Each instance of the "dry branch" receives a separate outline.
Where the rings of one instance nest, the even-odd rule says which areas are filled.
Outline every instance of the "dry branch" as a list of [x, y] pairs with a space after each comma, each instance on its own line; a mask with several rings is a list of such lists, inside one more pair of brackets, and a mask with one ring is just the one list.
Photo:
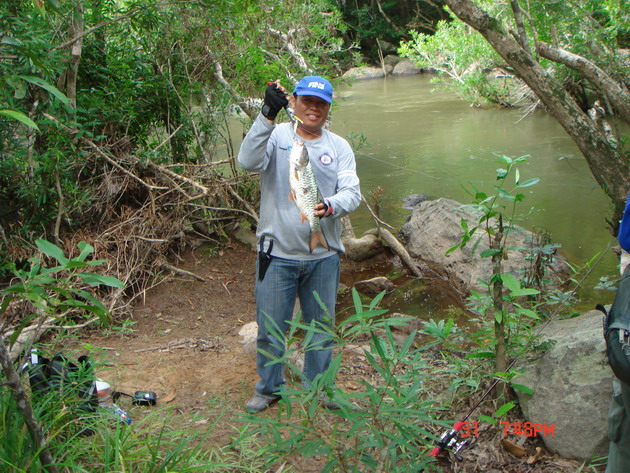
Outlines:
[[418, 267], [402, 244], [398, 240], [390, 231], [382, 227], [371, 230], [365, 233], [378, 236], [386, 245], [390, 247], [395, 254], [400, 258], [403, 263], [412, 273], [415, 277], [421, 278], [422, 274]]
[[202, 277], [193, 273], [173, 266], [167, 263], [162, 263], [162, 267], [170, 271], [180, 274], [193, 277], [194, 278], [200, 281], [205, 282], [207, 281]]

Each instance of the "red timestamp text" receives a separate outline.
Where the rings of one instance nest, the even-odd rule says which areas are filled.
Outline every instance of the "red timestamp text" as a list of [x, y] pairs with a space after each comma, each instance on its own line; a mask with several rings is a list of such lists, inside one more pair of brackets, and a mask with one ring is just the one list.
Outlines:
[[479, 423], [475, 421], [476, 422], [463, 422], [462, 425], [460, 432], [460, 436], [463, 437], [468, 437], [472, 436], [477, 437], [479, 436]]
[[555, 424], [543, 424], [527, 422], [518, 422], [520, 421], [510, 422], [503, 421], [499, 424], [503, 425], [503, 436], [506, 437], [511, 434], [522, 437], [522, 436], [531, 437], [540, 435], [545, 437], [548, 436], [555, 437]]

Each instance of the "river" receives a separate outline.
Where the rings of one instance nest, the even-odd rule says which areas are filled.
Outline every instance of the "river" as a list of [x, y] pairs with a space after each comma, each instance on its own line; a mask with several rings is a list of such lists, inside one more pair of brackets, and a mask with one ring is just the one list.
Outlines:
[[[493, 193], [497, 168], [505, 167], [497, 161], [496, 153], [512, 157], [527, 156], [527, 162], [519, 165], [521, 179], [540, 178], [539, 184], [522, 190], [526, 197], [518, 208], [523, 214], [535, 210], [520, 223], [527, 229], [544, 228], [550, 233], [554, 242], [562, 245], [561, 253], [574, 265], [583, 265], [595, 255], [606, 250], [613, 239], [607, 230], [605, 220], [610, 214], [609, 201], [594, 179], [585, 160], [574, 143], [553, 117], [543, 112], [536, 112], [523, 118], [521, 109], [477, 108], [469, 106], [453, 92], [438, 88], [425, 75], [356, 81], [352, 86], [337, 87], [338, 100], [332, 111], [331, 129], [350, 140], [355, 149], [362, 192], [367, 198], [376, 187], [383, 188], [381, 218], [395, 227], [400, 227], [411, 212], [401, 207], [405, 196], [418, 193], [436, 197], [447, 197], [463, 203], [472, 202], [468, 192], [472, 186], [489, 194]], [[610, 250], [591, 274], [580, 294], [585, 308], [592, 308], [595, 302], [611, 302], [613, 292], [592, 289], [602, 276], [616, 277], [618, 260]], [[358, 234], [374, 226], [368, 212], [364, 206], [351, 217]]]
[[[544, 228], [550, 233], [554, 242], [560, 244], [563, 255], [574, 265], [581, 266], [599, 253], [606, 250], [613, 239], [607, 229], [605, 219], [611, 215], [609, 201], [593, 178], [585, 160], [574, 143], [553, 117], [541, 111], [522, 117], [522, 109], [488, 108], [471, 107], [453, 92], [436, 87], [426, 75], [358, 81], [351, 85], [341, 85], [335, 90], [336, 100], [331, 113], [331, 130], [348, 139], [355, 151], [362, 192], [366, 198], [378, 187], [382, 188], [381, 219], [399, 229], [411, 212], [402, 207], [404, 197], [411, 194], [426, 194], [434, 198], [447, 197], [465, 204], [472, 202], [468, 191], [472, 186], [489, 194], [493, 192], [497, 168], [505, 167], [497, 161], [496, 153], [512, 157], [528, 156], [527, 162], [519, 165], [521, 179], [540, 178], [540, 183], [522, 190], [526, 197], [517, 209], [524, 214], [533, 208], [533, 212], [519, 223], [527, 229]], [[593, 289], [600, 277], [618, 277], [617, 258], [610, 250], [594, 269], [579, 293], [581, 301], [580, 310], [592, 309], [595, 303], [612, 303], [613, 292]], [[350, 217], [358, 235], [374, 226], [368, 211], [364, 205]], [[433, 313], [437, 307], [433, 306], [426, 310]], [[421, 306], [417, 312], [427, 312]], [[235, 142], [236, 150], [241, 142]]]

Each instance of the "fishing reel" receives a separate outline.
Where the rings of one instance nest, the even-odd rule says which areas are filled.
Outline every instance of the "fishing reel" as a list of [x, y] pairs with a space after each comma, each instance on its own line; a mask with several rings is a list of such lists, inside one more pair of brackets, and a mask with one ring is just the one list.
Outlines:
[[459, 440], [459, 433], [465, 423], [461, 422], [457, 422], [452, 429], [447, 430], [441, 435], [437, 445], [429, 454], [429, 456], [436, 456], [441, 452], [449, 450], [453, 453], [454, 458], [458, 461], [462, 461], [463, 457], [458, 452], [471, 443], [469, 439]]

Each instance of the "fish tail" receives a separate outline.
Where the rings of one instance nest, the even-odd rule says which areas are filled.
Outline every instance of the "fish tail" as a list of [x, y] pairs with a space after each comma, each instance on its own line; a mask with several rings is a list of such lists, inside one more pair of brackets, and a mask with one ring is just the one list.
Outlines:
[[318, 232], [311, 233], [309, 247], [311, 254], [318, 244], [319, 244], [327, 250], [329, 250], [329, 246], [326, 238], [322, 230], [316, 231]]

